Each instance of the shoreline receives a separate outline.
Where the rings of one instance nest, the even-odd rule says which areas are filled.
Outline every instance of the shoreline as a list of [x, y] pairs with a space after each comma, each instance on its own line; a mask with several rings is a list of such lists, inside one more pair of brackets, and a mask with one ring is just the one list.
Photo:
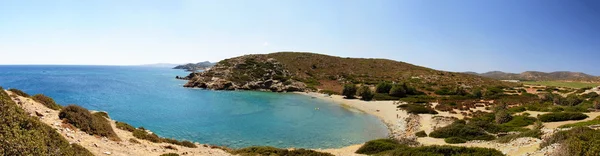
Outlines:
[[[388, 138], [401, 138], [407, 136], [407, 125], [406, 120], [410, 115], [405, 111], [397, 108], [397, 104], [394, 105], [395, 101], [364, 101], [357, 99], [346, 99], [339, 95], [330, 95], [314, 92], [292, 92], [292, 93], [311, 97], [330, 102], [334, 103], [342, 107], [348, 107], [376, 117], [385, 125], [388, 130]], [[336, 155], [351, 155], [363, 155], [361, 154], [356, 154], [355, 151], [359, 149], [365, 143], [350, 145], [338, 148], [322, 149], [312, 149], [317, 151], [330, 153]]]

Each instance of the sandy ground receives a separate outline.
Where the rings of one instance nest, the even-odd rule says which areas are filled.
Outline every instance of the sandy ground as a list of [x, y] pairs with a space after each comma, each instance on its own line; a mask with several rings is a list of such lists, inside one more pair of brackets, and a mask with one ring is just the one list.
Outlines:
[[[129, 142], [130, 139], [134, 138], [131, 132], [119, 129], [116, 128], [115, 121], [110, 120], [112, 127], [122, 141], [112, 141], [105, 138], [96, 137], [75, 129], [65, 128], [58, 116], [59, 111], [52, 110], [29, 98], [22, 97], [18, 97], [14, 99], [18, 104], [19, 100], [22, 104], [19, 106], [35, 117], [36, 112], [43, 114], [43, 117], [40, 117], [40, 121], [52, 127], [71, 143], [76, 143], [81, 145], [87, 149], [95, 155], [106, 155], [129, 156], [156, 156], [167, 153], [177, 153], [181, 155], [216, 156], [226, 156], [230, 154], [220, 149], [213, 149], [208, 146], [197, 144], [199, 148], [189, 148], [177, 145], [162, 143], [153, 143], [145, 140], [137, 139], [140, 143], [140, 144]], [[177, 148], [177, 150], [167, 149], [164, 147], [170, 145]], [[9, 96], [11, 93], [8, 90]]]

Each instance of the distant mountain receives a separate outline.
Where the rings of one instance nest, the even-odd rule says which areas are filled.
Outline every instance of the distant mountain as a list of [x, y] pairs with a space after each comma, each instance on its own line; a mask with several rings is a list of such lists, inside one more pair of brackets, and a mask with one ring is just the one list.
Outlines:
[[212, 63], [208, 61], [204, 61], [204, 62], [195, 63], [190, 63], [183, 65], [179, 65], [173, 68], [174, 69], [183, 69], [189, 71], [191, 71], [204, 70], [211, 67], [215, 65], [217, 63]]
[[529, 71], [523, 72], [519, 74], [513, 73], [509, 73], [498, 71], [492, 71], [484, 73], [466, 72], [463, 73], [477, 75], [491, 78], [505, 80], [522, 80], [545, 81], [581, 81], [598, 82], [600, 81], [600, 77], [578, 72], [560, 71], [547, 73], [543, 72], [535, 71]]
[[166, 68], [171, 68], [178, 65], [179, 64], [163, 63], [158, 63], [154, 64], [144, 64], [139, 66], [153, 67]]

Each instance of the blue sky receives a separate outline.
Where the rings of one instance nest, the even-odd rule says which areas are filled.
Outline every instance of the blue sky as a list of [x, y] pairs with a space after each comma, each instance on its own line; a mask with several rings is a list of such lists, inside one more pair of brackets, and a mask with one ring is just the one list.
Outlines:
[[460, 0], [456, 1], [432, 0], [304, 0], [208, 1], [194, 0], [186, 1], [168, 0], [116, 0], [88, 1], [0, 0], [0, 52], [3, 58], [0, 64], [80, 64], [129, 65], [153, 63], [174, 63], [197, 62], [206, 60], [215, 61], [244, 54], [283, 51], [305, 51], [347, 57], [386, 58], [447, 71], [472, 71], [481, 72], [495, 70], [518, 72], [530, 70], [547, 71], [577, 71], [600, 75], [600, 1], [534, 0]]

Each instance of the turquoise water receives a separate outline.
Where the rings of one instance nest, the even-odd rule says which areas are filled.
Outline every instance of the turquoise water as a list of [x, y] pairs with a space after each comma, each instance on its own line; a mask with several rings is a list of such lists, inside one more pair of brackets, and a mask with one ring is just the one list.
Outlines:
[[107, 111], [112, 119], [129, 123], [137, 127], [142, 126], [153, 131], [162, 137], [188, 140], [203, 143], [228, 146], [236, 148], [257, 145], [265, 145], [283, 148], [287, 147], [308, 148], [335, 148], [364, 142], [373, 139], [386, 137], [388, 132], [384, 124], [373, 116], [343, 108], [336, 104], [292, 93], [277, 93], [246, 91], [217, 91], [183, 88], [185, 81], [174, 79], [176, 75], [183, 76], [187, 75], [185, 71], [161, 68], [106, 66], [0, 66], [0, 86], [6, 88], [18, 88], [31, 94], [43, 93], [52, 97], [61, 105], [77, 104], [92, 110]]

